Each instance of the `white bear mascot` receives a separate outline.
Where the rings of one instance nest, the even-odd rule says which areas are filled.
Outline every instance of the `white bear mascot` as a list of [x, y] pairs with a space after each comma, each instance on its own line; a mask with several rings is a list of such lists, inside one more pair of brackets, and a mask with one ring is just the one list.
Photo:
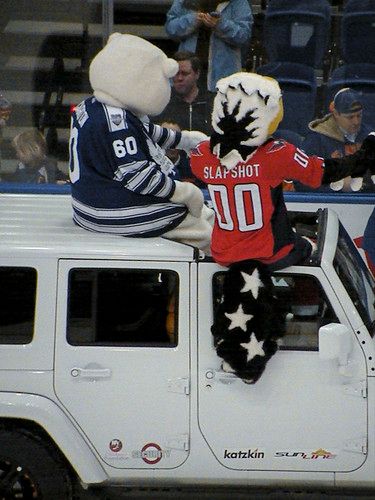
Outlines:
[[206, 137], [202, 132], [192, 131], [178, 132], [149, 123], [148, 116], [160, 114], [170, 100], [170, 79], [178, 72], [178, 63], [168, 57], [156, 46], [136, 36], [115, 33], [110, 36], [107, 44], [95, 57], [90, 65], [89, 76], [94, 95], [77, 105], [72, 117], [70, 140], [70, 176], [72, 188], [73, 219], [80, 226], [88, 230], [133, 237], [161, 236], [193, 245], [208, 252], [214, 217], [213, 211], [206, 208], [201, 190], [191, 183], [176, 181], [173, 177], [173, 164], [165, 154], [165, 150], [172, 148], [182, 149], [188, 152]]

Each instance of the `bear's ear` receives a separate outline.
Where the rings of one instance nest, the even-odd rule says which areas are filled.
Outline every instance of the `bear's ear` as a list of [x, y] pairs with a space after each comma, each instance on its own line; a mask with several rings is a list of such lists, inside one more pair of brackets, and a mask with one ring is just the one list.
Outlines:
[[116, 32], [112, 34], [111, 34], [108, 39], [107, 43], [111, 42], [115, 39], [121, 36], [121, 33]]
[[169, 58], [167, 58], [163, 60], [162, 65], [162, 70], [164, 74], [167, 78], [171, 78], [177, 74], [179, 67], [178, 62], [173, 59]]

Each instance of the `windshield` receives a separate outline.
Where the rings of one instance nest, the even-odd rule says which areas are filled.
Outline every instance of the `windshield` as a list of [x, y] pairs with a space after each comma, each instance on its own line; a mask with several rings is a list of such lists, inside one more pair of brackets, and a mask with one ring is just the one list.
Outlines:
[[365, 325], [373, 336], [375, 333], [375, 310], [374, 281], [369, 271], [348, 234], [340, 222], [338, 243], [334, 261], [334, 267], [346, 289]]

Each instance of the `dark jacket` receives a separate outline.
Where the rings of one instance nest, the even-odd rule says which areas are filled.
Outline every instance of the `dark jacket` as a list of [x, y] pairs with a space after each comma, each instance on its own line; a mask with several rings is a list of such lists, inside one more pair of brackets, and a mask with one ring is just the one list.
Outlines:
[[68, 181], [68, 176], [58, 169], [56, 160], [46, 157], [37, 167], [25, 165], [21, 161], [18, 165], [16, 170], [11, 179], [14, 182], [43, 184], [48, 183], [53, 184], [59, 181]]
[[152, 118], [152, 122], [160, 124], [165, 121], [170, 121], [178, 124], [182, 130], [197, 130], [209, 135], [212, 133], [211, 118], [212, 109], [213, 105], [213, 101], [215, 94], [209, 92], [205, 92], [200, 89], [197, 97], [191, 104], [186, 102], [177, 94], [172, 90], [172, 94], [169, 103], [161, 114]]
[[[342, 131], [338, 126], [332, 114], [330, 113], [321, 118], [311, 121], [308, 126], [311, 132], [306, 135], [301, 147], [307, 154], [319, 156], [323, 158], [340, 158], [356, 152], [360, 147], [364, 139], [372, 130], [369, 126], [362, 122], [361, 127], [357, 135], [354, 143], [347, 140]], [[370, 179], [366, 177], [363, 186], [362, 191], [374, 191], [374, 186]], [[312, 189], [296, 184], [296, 190], [310, 191]], [[333, 192], [329, 186], [322, 186], [319, 191]]]
[[370, 127], [363, 123], [356, 137], [355, 143], [351, 143], [345, 138], [343, 133], [337, 124], [332, 114], [328, 114], [321, 118], [310, 122], [308, 127], [312, 131], [306, 135], [302, 147], [307, 154], [320, 156], [324, 158], [335, 157], [342, 157], [355, 152], [359, 149], [364, 139], [372, 130]]

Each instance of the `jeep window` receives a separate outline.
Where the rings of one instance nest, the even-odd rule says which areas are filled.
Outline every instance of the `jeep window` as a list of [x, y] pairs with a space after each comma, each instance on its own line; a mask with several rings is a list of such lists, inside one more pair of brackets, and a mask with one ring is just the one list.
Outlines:
[[14, 267], [0, 267], [0, 294], [1, 298], [0, 317], [0, 344], [26, 344], [32, 341], [34, 329], [37, 278], [37, 272], [34, 268]]
[[320, 283], [315, 277], [306, 275], [286, 274], [277, 274], [272, 277], [275, 288], [276, 294], [286, 312], [286, 331], [284, 336], [280, 341], [280, 349], [301, 350], [318, 350], [318, 332], [320, 327], [326, 324], [339, 321], [332, 308]]
[[[318, 332], [320, 327], [331, 322], [339, 322], [318, 280], [314, 276], [280, 273], [276, 273], [272, 278], [275, 288], [275, 292], [286, 315], [286, 332], [282, 339], [279, 340], [279, 346], [281, 350], [307, 350], [318, 351]], [[221, 300], [224, 272], [214, 274], [213, 280], [214, 302], [214, 314]]]
[[375, 304], [374, 281], [367, 267], [359, 254], [352, 241], [342, 224], [340, 222], [338, 243], [334, 259], [334, 267], [344, 286], [363, 321], [372, 336], [375, 334]]
[[105, 269], [80, 268], [71, 270], [69, 274], [69, 294], [67, 320], [67, 338], [69, 343], [73, 345], [106, 345], [173, 347], [177, 346], [177, 332], [178, 276], [175, 272], [162, 270]]

